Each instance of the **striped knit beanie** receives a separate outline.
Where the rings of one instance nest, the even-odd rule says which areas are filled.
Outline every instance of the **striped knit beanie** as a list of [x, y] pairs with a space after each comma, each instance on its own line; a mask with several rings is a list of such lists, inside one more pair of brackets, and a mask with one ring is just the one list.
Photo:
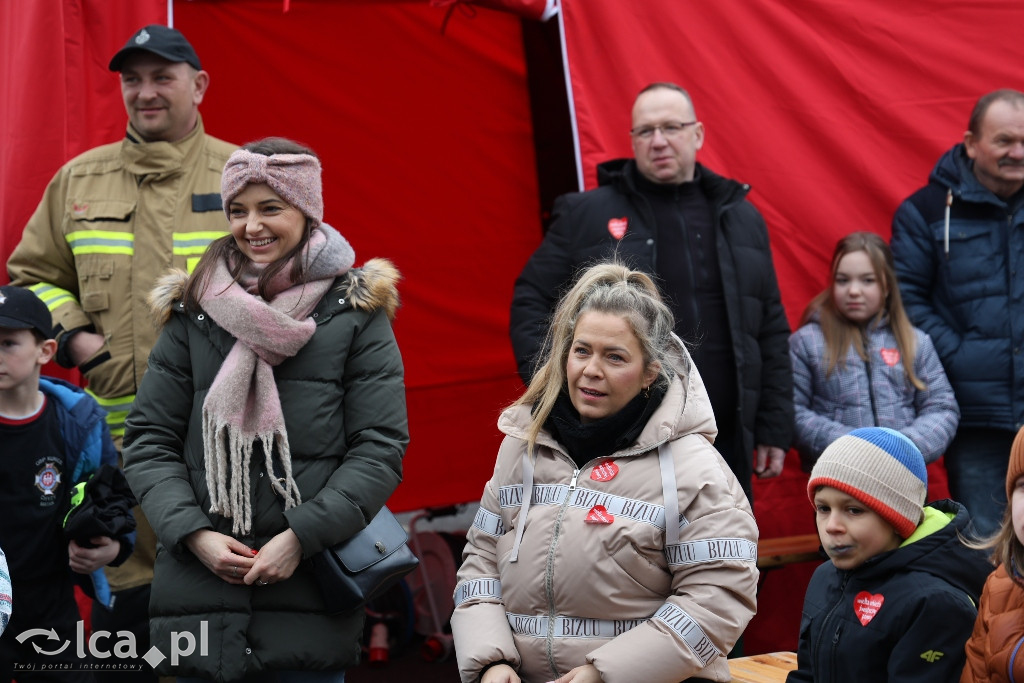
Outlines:
[[910, 439], [895, 430], [879, 427], [868, 427], [854, 430], [836, 440], [826, 448], [814, 466], [807, 486], [808, 496], [813, 501], [816, 488], [828, 486], [849, 494], [891, 524], [902, 539], [909, 538], [921, 521], [927, 493], [927, 473], [922, 454]]
[[1017, 434], [1012, 444], [1010, 454], [1006, 480], [1006, 494], [1008, 502], [1012, 500], [1012, 496], [1014, 485], [1017, 479], [1024, 474], [1024, 427]]

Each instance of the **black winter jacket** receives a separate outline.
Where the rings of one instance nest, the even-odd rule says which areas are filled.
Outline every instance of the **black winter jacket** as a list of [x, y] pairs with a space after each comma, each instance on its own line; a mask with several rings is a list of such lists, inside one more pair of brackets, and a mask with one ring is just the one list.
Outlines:
[[[702, 188], [712, 208], [719, 261], [736, 370], [738, 400], [734, 443], [742, 446], [741, 453], [724, 454], [729, 465], [749, 494], [753, 448], [757, 443], [788, 449], [793, 430], [792, 375], [788, 346], [789, 326], [781, 302], [766, 226], [758, 210], [745, 198], [750, 187], [718, 175], [701, 165], [699, 175]], [[599, 165], [599, 187], [589, 192], [565, 194], [555, 202], [552, 225], [516, 281], [511, 309], [510, 334], [521, 377], [528, 382], [547, 329], [548, 321], [558, 299], [581, 270], [597, 262], [615, 257], [627, 265], [655, 276], [657, 235], [649, 202], [637, 188], [635, 160], [619, 159]], [[620, 240], [611, 234], [608, 221], [625, 218], [628, 227]], [[705, 383], [715, 383], [715, 377], [704, 375]]]
[[[1024, 424], [1024, 341], [1024, 193], [1018, 193], [1010, 203], [1004, 202], [976, 179], [962, 142], [945, 153], [932, 169], [928, 184], [904, 201], [894, 215], [891, 244], [902, 298], [912, 323], [931, 336], [961, 409], [960, 427], [982, 427], [1016, 431]], [[949, 192], [951, 199], [947, 254], [946, 203]]]
[[[252, 490], [252, 533], [239, 540], [256, 550], [289, 526], [300, 540], [304, 559], [289, 579], [265, 586], [230, 585], [208, 570], [183, 542], [194, 531], [207, 528], [232, 536], [232, 520], [209, 512], [201, 422], [202, 405], [213, 380], [236, 340], [201, 311], [190, 312], [176, 302], [149, 358], [149, 366], [127, 421], [124, 443], [125, 473], [157, 535], [158, 545], [150, 607], [152, 644], [167, 656], [175, 643], [184, 650], [184, 633], [193, 634], [195, 650], [175, 665], [170, 656], [156, 668], [159, 673], [232, 682], [264, 671], [345, 669], [359, 661], [364, 611], [328, 615], [307, 558], [354, 534], [371, 520], [401, 480], [401, 462], [408, 439], [402, 362], [388, 317], [397, 303], [397, 273], [386, 261], [382, 270], [374, 260], [339, 279], [311, 314], [317, 325], [314, 335], [298, 353], [273, 368], [289, 439], [293, 474], [303, 501], [286, 511], [266, 478], [263, 452], [253, 453], [250, 475]], [[170, 290], [160, 297], [169, 305], [176, 295]]]
[[936, 531], [872, 559], [850, 572], [837, 569], [830, 560], [817, 568], [806, 591], [800, 629], [797, 670], [790, 673], [786, 683], [812, 682], [849, 683], [956, 683], [965, 663], [965, 644], [971, 633], [985, 580], [993, 568], [980, 551], [969, 550], [959, 539], [970, 519], [965, 507], [947, 499], [927, 506], [932, 525], [953, 518]]

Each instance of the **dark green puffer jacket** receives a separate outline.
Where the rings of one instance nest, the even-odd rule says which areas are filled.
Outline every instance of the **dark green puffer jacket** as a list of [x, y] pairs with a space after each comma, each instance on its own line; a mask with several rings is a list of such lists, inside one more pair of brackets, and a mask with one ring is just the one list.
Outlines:
[[[307, 558], [359, 531], [374, 516], [401, 480], [402, 460], [408, 439], [402, 360], [389, 322], [397, 305], [397, 272], [388, 261], [374, 260], [340, 278], [313, 312], [317, 331], [299, 353], [274, 368], [290, 444], [293, 472], [303, 503], [286, 511], [267, 481], [263, 453], [254, 453], [250, 470], [252, 498], [252, 533], [240, 540], [256, 550], [289, 526], [300, 539], [304, 559], [290, 579], [267, 586], [237, 586], [226, 583], [207, 569], [182, 542], [191, 532], [208, 528], [231, 536], [231, 520], [209, 512], [200, 412], [208, 390], [235, 340], [201, 311], [187, 312], [179, 300], [184, 279], [168, 280], [153, 294], [154, 308], [167, 316], [127, 423], [123, 453], [127, 477], [159, 539], [150, 607], [152, 644], [167, 658], [158, 666], [158, 673], [231, 682], [267, 670], [340, 670], [358, 662], [363, 624], [363, 610], [336, 616], [327, 615]], [[194, 637], [194, 652], [183, 656], [189, 642], [187, 633]]]

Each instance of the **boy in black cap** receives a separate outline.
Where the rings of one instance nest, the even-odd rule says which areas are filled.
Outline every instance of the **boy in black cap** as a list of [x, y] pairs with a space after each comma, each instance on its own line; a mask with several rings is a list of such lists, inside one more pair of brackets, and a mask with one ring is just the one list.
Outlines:
[[[45, 304], [31, 291], [10, 285], [0, 287], [0, 444], [0, 521], [0, 547], [7, 549], [13, 601], [11, 620], [0, 638], [0, 681], [71, 680], [92, 680], [92, 674], [81, 670], [85, 662], [77, 659], [76, 630], [79, 615], [73, 593], [73, 571], [100, 581], [99, 589], [106, 585], [101, 566], [124, 561], [132, 550], [130, 539], [90, 538], [88, 547], [64, 540], [63, 524], [71, 503], [70, 491], [78, 481], [85, 481], [102, 465], [117, 466], [117, 454], [105, 424], [105, 412], [82, 389], [60, 380], [40, 377], [41, 368], [52, 358], [57, 346], [51, 335], [51, 316]], [[57, 636], [33, 635], [18, 643], [17, 636], [37, 628]], [[47, 664], [59, 671], [38, 671]], [[21, 670], [22, 665], [34, 665], [35, 671]]]

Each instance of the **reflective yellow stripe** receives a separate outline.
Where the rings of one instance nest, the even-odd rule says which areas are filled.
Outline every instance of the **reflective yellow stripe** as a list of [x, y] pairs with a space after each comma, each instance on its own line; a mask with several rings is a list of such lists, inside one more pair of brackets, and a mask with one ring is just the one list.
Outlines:
[[181, 233], [173, 233], [173, 254], [183, 256], [200, 256], [205, 252], [211, 242], [228, 234], [227, 231], [197, 231], [199, 232]]
[[64, 304], [69, 302], [78, 303], [77, 298], [70, 292], [48, 283], [38, 283], [27, 287], [32, 291], [47, 305], [48, 309], [52, 312]]
[[104, 231], [96, 230], [81, 230], [68, 233], [65, 238], [75, 255], [92, 254], [113, 254], [132, 255], [134, 250], [134, 234], [125, 232]]
[[135, 395], [131, 395], [113, 398], [104, 398], [98, 396], [87, 388], [84, 390], [96, 400], [99, 405], [107, 412], [106, 421], [110, 432], [112, 436], [117, 437], [124, 435], [124, 423], [135, 399]]

